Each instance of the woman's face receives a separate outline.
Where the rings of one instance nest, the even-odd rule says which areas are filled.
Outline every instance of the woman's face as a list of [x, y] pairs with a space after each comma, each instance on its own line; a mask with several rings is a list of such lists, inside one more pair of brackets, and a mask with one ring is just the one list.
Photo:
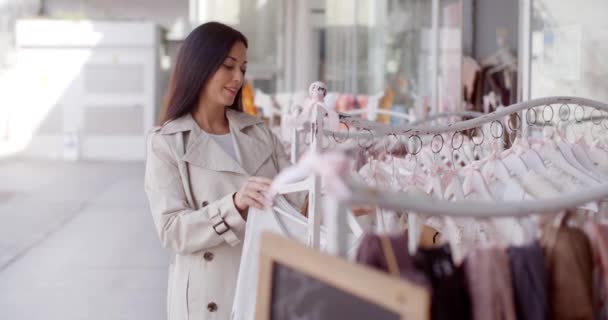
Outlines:
[[242, 42], [236, 42], [232, 47], [228, 55], [216, 72], [209, 80], [206, 86], [203, 90], [202, 94], [203, 104], [215, 107], [225, 107], [233, 104], [238, 91], [242, 87], [247, 66], [247, 49]]

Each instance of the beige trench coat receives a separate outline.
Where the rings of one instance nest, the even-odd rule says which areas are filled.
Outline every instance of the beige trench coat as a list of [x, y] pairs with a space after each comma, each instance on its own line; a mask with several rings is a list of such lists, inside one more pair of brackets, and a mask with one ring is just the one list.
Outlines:
[[229, 319], [234, 295], [245, 227], [245, 222], [235, 207], [232, 196], [250, 176], [274, 177], [280, 168], [288, 166], [289, 162], [281, 144], [259, 118], [227, 109], [226, 113], [231, 132], [234, 136], [242, 164], [236, 161], [199, 127], [190, 114], [152, 130], [148, 137], [145, 179], [145, 189], [148, 196], [154, 222], [162, 245], [175, 253], [175, 261], [170, 267], [168, 289], [168, 314], [170, 320], [203, 319]]

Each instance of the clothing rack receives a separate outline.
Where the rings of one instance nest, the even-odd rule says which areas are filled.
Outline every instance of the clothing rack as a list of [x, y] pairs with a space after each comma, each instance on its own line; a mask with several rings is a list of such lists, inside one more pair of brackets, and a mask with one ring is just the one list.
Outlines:
[[[348, 204], [373, 204], [389, 209], [403, 209], [433, 215], [444, 215], [466, 217], [526, 216], [534, 213], [553, 212], [579, 206], [592, 201], [598, 201], [608, 197], [608, 184], [602, 184], [586, 190], [562, 196], [556, 199], [542, 200], [530, 200], [514, 202], [504, 202], [494, 203], [471, 201], [453, 202], [428, 198], [412, 197], [406, 193], [396, 192], [389, 190], [380, 190], [344, 182], [347, 188], [351, 190], [351, 196], [340, 198], [330, 194], [324, 208], [328, 214], [326, 222], [331, 235], [328, 247], [334, 254], [341, 255], [345, 254], [346, 233], [344, 229], [346, 223], [344, 213]], [[524, 117], [526, 121], [521, 121], [522, 128], [515, 128], [520, 131], [526, 123], [530, 125], [536, 122], [539, 116], [535, 108], [542, 107], [542, 119], [547, 123], [554, 120], [555, 112], [551, 106], [556, 104], [560, 105], [560, 111], [564, 106], [571, 110], [570, 105], [582, 108], [589, 107], [608, 112], [608, 104], [588, 99], [573, 97], [549, 97], [529, 101], [516, 104], [473, 119], [447, 125], [398, 127], [390, 129], [377, 127], [374, 136], [378, 135], [405, 134], [410, 136], [435, 135], [453, 133], [452, 139], [459, 132], [480, 127], [486, 124], [499, 122], [504, 130], [504, 126], [501, 121], [507, 116], [516, 114], [520, 117], [519, 112], [526, 110]], [[323, 115], [317, 114], [317, 121], [311, 124], [311, 151], [319, 153], [319, 139], [323, 136], [332, 135], [336, 136], [341, 133], [324, 131], [320, 126]], [[317, 223], [309, 223], [310, 228], [318, 228]], [[373, 129], [367, 129], [367, 133], [362, 133], [368, 135]], [[308, 172], [313, 176], [318, 176], [313, 172]], [[312, 197], [318, 201], [318, 195]], [[348, 132], [342, 137], [349, 137]], [[313, 216], [318, 219], [318, 212]], [[530, 119], [534, 114], [534, 122]], [[320, 191], [319, 187], [314, 192]]]
[[379, 108], [379, 103], [384, 95], [383, 91], [382, 93], [377, 94], [369, 97], [368, 103], [366, 108], [357, 109], [346, 111], [341, 113], [354, 116], [357, 115], [365, 115], [365, 119], [371, 121], [375, 121], [379, 115], [384, 115], [404, 120], [408, 122], [411, 122], [415, 120], [415, 117], [407, 113], [388, 110], [383, 109]]
[[[307, 213], [308, 221], [308, 245], [314, 248], [320, 248], [320, 234], [321, 218], [320, 209], [321, 205], [320, 201], [321, 191], [321, 178], [315, 175], [311, 175], [305, 179], [288, 185], [282, 185], [278, 194], [283, 194], [302, 191], [308, 191], [308, 209]], [[313, 109], [313, 118], [317, 120], [311, 123], [311, 130], [309, 131], [311, 142], [310, 149], [314, 152], [320, 152], [320, 147], [319, 143], [321, 134], [317, 127], [323, 123], [324, 114], [320, 113], [318, 108]], [[293, 133], [294, 137], [291, 155], [292, 163], [295, 163], [298, 151], [296, 142], [299, 133], [294, 129]]]
[[[349, 127], [352, 126], [355, 128], [362, 130], [383, 131], [390, 131], [401, 126], [394, 126], [354, 117], [350, 114], [340, 113], [342, 123]], [[423, 119], [409, 123], [405, 125], [407, 128], [411, 128], [443, 118], [462, 117], [472, 117], [474, 118], [483, 115], [483, 113], [467, 111], [463, 111], [461, 112], [450, 112], [431, 115]], [[335, 132], [327, 130], [324, 130], [325, 136], [333, 136]]]
[[[390, 131], [396, 127], [389, 125], [380, 123], [364, 119], [352, 117], [352, 114], [339, 113], [341, 123], [348, 127], [349, 132], [351, 127], [357, 129], [364, 130], [364, 132], [353, 134], [350, 133], [336, 132], [328, 130], [322, 130], [323, 134], [318, 137], [321, 139], [341, 137], [345, 139], [354, 138], [368, 138], [371, 134], [373, 139], [382, 136], [386, 136], [394, 134]], [[478, 117], [484, 114], [477, 112], [463, 111], [461, 112], [451, 112], [432, 115], [424, 119], [413, 122], [408, 126], [412, 127], [417, 126], [443, 118], [462, 117]], [[309, 126], [300, 131], [296, 127], [292, 131], [291, 158], [291, 162], [295, 164], [297, 162], [297, 158], [301, 146], [299, 142], [299, 133], [308, 134], [311, 130]], [[377, 136], [376, 132], [386, 132], [384, 134]], [[382, 112], [387, 110], [378, 110]], [[319, 129], [322, 126], [318, 125]]]
[[388, 110], [380, 109], [372, 111], [365, 109], [355, 109], [357, 110], [352, 110], [341, 113], [352, 116], [365, 114], [368, 121], [371, 121], [377, 117], [377, 115], [385, 115], [405, 120], [411, 123], [416, 119], [414, 117], [406, 113], [399, 112]]
[[577, 192], [564, 195], [557, 198], [538, 200], [528, 200], [513, 202], [492, 203], [468, 200], [455, 202], [444, 200], [438, 200], [430, 197], [411, 196], [406, 193], [387, 190], [380, 190], [352, 183], [346, 182], [351, 192], [349, 197], [341, 199], [331, 195], [326, 200], [328, 230], [332, 236], [328, 240], [328, 250], [334, 254], [345, 257], [345, 237], [343, 208], [347, 205], [374, 204], [385, 209], [413, 211], [435, 216], [490, 218], [503, 217], [521, 217], [533, 214], [554, 214], [561, 211], [608, 198], [608, 183]]
[[[546, 123], [555, 117], [557, 112], [552, 111], [551, 113], [545, 112], [547, 107], [554, 105], [567, 106], [574, 105], [575, 109], [582, 106], [595, 108], [604, 111], [608, 111], [608, 104], [594, 100], [576, 97], [562, 96], [550, 97], [535, 99], [515, 104], [475, 118], [451, 124], [427, 125], [413, 125], [411, 124], [399, 126], [383, 126], [379, 124], [372, 127], [364, 127], [365, 122], [356, 119], [352, 119], [351, 123], [360, 127], [364, 131], [360, 132], [335, 132], [327, 130], [323, 131], [325, 136], [334, 137], [342, 139], [353, 138], [364, 138], [372, 135], [375, 137], [386, 135], [431, 135], [462, 131], [480, 127], [484, 124], [502, 120], [507, 116], [518, 113], [525, 110], [534, 110], [532, 114], [528, 111], [522, 118], [526, 121], [521, 121], [524, 126], [528, 123], [532, 124], [534, 121], [528, 119], [535, 117], [535, 120], [543, 118], [545, 113], [551, 114], [544, 119]], [[533, 108], [543, 107], [542, 115]], [[572, 115], [576, 111], [571, 111]]]
[[457, 112], [448, 112], [431, 115], [430, 115], [423, 119], [416, 121], [411, 122], [410, 125], [414, 126], [419, 125], [437, 120], [442, 118], [463, 117], [467, 117], [476, 118], [483, 115], [483, 113], [474, 111], [461, 111]]

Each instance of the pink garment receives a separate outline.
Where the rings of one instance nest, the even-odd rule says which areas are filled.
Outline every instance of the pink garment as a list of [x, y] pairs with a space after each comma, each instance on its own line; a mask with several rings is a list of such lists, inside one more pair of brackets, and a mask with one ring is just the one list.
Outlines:
[[466, 99], [467, 101], [471, 101], [475, 85], [475, 81], [477, 73], [481, 70], [479, 64], [473, 59], [469, 57], [465, 57], [463, 60], [462, 71], [462, 79], [463, 85], [465, 89]]
[[355, 109], [364, 109], [368, 106], [369, 95], [358, 95], [346, 94], [342, 94], [336, 99], [335, 106], [335, 110], [338, 112], [344, 112]]
[[320, 176], [326, 187], [329, 192], [339, 198], [346, 198], [350, 195], [350, 191], [342, 179], [351, 171], [348, 159], [342, 152], [329, 152], [321, 154], [309, 152], [295, 165], [282, 170], [275, 178], [270, 189], [270, 196], [273, 197], [286, 185], [298, 182], [312, 175]]
[[337, 98], [336, 105], [336, 111], [341, 112], [345, 112], [352, 109], [354, 104], [354, 98], [350, 95], [342, 94]]
[[478, 248], [472, 251], [467, 257], [464, 262], [464, 266], [468, 285], [471, 297], [472, 309], [472, 319], [477, 320], [497, 319], [504, 320], [516, 320], [516, 313], [512, 283], [512, 277], [509, 258], [505, 250], [497, 247], [490, 248]]
[[604, 320], [608, 319], [608, 225], [592, 222], [588, 222], [585, 226], [584, 230], [589, 238], [593, 254], [593, 282], [594, 286], [593, 291], [594, 308], [597, 320]]

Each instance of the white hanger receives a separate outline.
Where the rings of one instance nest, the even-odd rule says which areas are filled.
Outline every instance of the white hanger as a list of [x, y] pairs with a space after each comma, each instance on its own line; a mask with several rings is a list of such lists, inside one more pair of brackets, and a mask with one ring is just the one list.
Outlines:
[[[575, 142], [570, 145], [573, 153], [577, 160], [589, 171], [595, 176], [600, 178], [600, 180], [607, 180], [608, 176], [598, 168], [598, 167], [591, 158], [591, 154], [590, 149], [585, 140], [583, 135], [579, 137], [575, 137]], [[562, 134], [559, 136], [563, 138]]]
[[608, 178], [604, 173], [600, 171], [590, 158], [588, 153], [583, 146], [576, 144], [569, 145], [571, 152], [575, 158], [581, 165], [582, 167], [586, 169], [588, 173], [598, 181], [604, 181], [608, 179]]
[[564, 157], [555, 144], [552, 140], [544, 139], [539, 141], [539, 142], [536, 146], [540, 148], [540, 153], [545, 161], [549, 162], [562, 171], [567, 173], [589, 186], [597, 185], [599, 182], [594, 179], [590, 177], [585, 173], [572, 166]]
[[[480, 162], [483, 163], [481, 171], [483, 177], [488, 184], [492, 184], [493, 178], [502, 183], [505, 189], [501, 194], [500, 200], [504, 201], [523, 200], [525, 195], [523, 187], [518, 181], [512, 178], [507, 168], [499, 156], [498, 140], [492, 142], [492, 146], [493, 150], [489, 157]], [[502, 218], [500, 219], [492, 219], [485, 224], [490, 230], [489, 233], [493, 235], [495, 240], [502, 244], [514, 242], [520, 245], [526, 237], [524, 229], [516, 219], [510, 218]]]
[[[463, 239], [459, 239], [459, 230], [456, 222], [452, 217], [444, 216], [444, 220], [445, 226], [444, 230], [445, 236], [449, 244], [455, 261], [460, 262], [464, 258], [466, 250], [468, 249], [459, 247], [459, 245], [462, 245], [461, 240]], [[463, 188], [463, 183], [456, 170], [452, 167], [447, 173], [448, 180], [443, 199], [450, 201], [465, 201], [465, 196]], [[474, 219], [462, 218], [460, 222], [463, 223], [475, 223]]]
[[521, 178], [531, 171], [526, 164], [522, 157], [516, 153], [513, 147], [503, 151], [500, 156], [503, 162], [506, 166], [512, 172], [514, 176]]
[[486, 201], [495, 201], [480, 171], [479, 172], [481, 163], [478, 161], [471, 164], [467, 167], [463, 169], [464, 173], [463, 190], [466, 199], [473, 194], [476, 194]]
[[[600, 182], [600, 180], [594, 177], [594, 172], [590, 171], [583, 165], [578, 161], [576, 157], [572, 151], [571, 143], [566, 143], [564, 138], [559, 132], [553, 132], [552, 135], [556, 137], [557, 142], [556, 140], [555, 144], [558, 148], [564, 157], [572, 166], [598, 182]], [[550, 131], [550, 128], [546, 128], [546, 129]]]
[[447, 185], [445, 189], [444, 195], [444, 199], [450, 201], [454, 200], [459, 201], [465, 200], [465, 196], [463, 188], [463, 183], [459, 176], [454, 172], [449, 174], [451, 175], [451, 178]]
[[549, 174], [547, 167], [546, 167], [542, 158], [538, 152], [532, 148], [528, 140], [524, 137], [522, 138], [518, 137], [513, 144], [512, 148], [509, 150], [513, 150], [520, 158], [524, 162], [527, 167], [542, 176], [547, 177]]
[[601, 168], [608, 169], [608, 152], [594, 145], [587, 145], [588, 153], [590, 157], [590, 158], [593, 162], [598, 168], [601, 172]]
[[[486, 159], [484, 164], [481, 170], [483, 176], [486, 182], [491, 181], [492, 176], [497, 179], [504, 184], [505, 188], [505, 196], [512, 197], [516, 199], [523, 199], [525, 192], [519, 182], [512, 178], [507, 168], [498, 154], [498, 150], [496, 149], [491, 156]], [[496, 144], [497, 142], [492, 143]]]

